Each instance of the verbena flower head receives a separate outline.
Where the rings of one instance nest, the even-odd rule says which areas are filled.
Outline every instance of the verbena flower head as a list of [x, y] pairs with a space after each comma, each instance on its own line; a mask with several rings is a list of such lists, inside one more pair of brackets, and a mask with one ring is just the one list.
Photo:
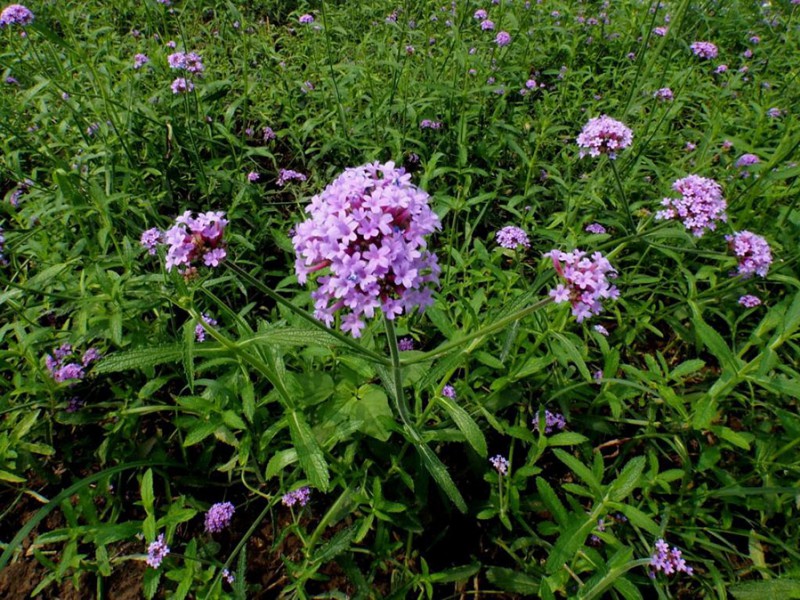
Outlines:
[[204, 70], [204, 67], [201, 56], [193, 52], [189, 53], [177, 52], [168, 56], [168, 60], [169, 66], [173, 69], [185, 70], [193, 74], [202, 74]]
[[313, 15], [309, 14], [305, 14], [300, 16], [298, 20], [300, 24], [309, 24], [313, 23], [315, 19], [314, 19]]
[[75, 351], [70, 344], [65, 343], [55, 350], [52, 355], [48, 354], [45, 357], [45, 364], [53, 379], [58, 383], [70, 382], [75, 383], [85, 377], [85, 369], [102, 356], [95, 348], [89, 348], [79, 359], [79, 353]]
[[150, 255], [155, 255], [157, 251], [157, 246], [161, 239], [161, 231], [157, 228], [152, 228], [145, 231], [141, 234], [140, 243], [143, 247], [147, 249]]
[[144, 65], [150, 61], [149, 57], [144, 54], [139, 53], [134, 56], [134, 69], [140, 69]]
[[298, 504], [302, 507], [308, 503], [310, 496], [310, 489], [306, 486], [289, 492], [283, 495], [281, 500], [284, 506], [290, 507]]
[[[566, 426], [566, 421], [563, 415], [559, 413], [553, 413], [548, 410], [544, 410], [544, 420], [545, 426], [544, 433], [547, 434], [551, 433], [554, 429], [563, 430]], [[537, 413], [532, 422], [533, 430], [538, 433], [540, 429], [540, 421], [539, 417], [540, 413]]]
[[205, 516], [205, 531], [211, 533], [220, 531], [227, 527], [230, 523], [235, 510], [234, 505], [230, 502], [216, 503], [211, 506]]
[[594, 158], [602, 154], [608, 154], [611, 159], [616, 158], [616, 152], [628, 147], [632, 143], [633, 135], [632, 131], [622, 123], [606, 115], [590, 119], [577, 138], [577, 142], [581, 149], [580, 154], [581, 158], [588, 154]]
[[482, 21], [480, 25], [482, 30], [494, 30], [495, 26], [494, 22], [488, 19], [486, 19]]
[[280, 169], [279, 176], [276, 182], [278, 186], [284, 187], [289, 181], [295, 180], [300, 181], [306, 181], [307, 179], [306, 175], [290, 169]]
[[507, 475], [509, 466], [508, 460], [504, 457], [500, 455], [497, 455], [489, 459], [490, 462], [497, 472], [501, 475]]
[[756, 274], [765, 278], [772, 262], [772, 258], [770, 246], [762, 236], [744, 230], [725, 237], [730, 248], [739, 260], [738, 271], [744, 278], [748, 278]]
[[525, 248], [530, 248], [530, 242], [528, 236], [525, 231], [518, 227], [512, 226], [508, 226], [503, 228], [496, 233], [497, 242], [501, 247], [509, 249], [515, 249], [521, 246]]
[[195, 329], [195, 338], [197, 342], [204, 342], [206, 338], [206, 329], [205, 325], [212, 327], [219, 325], [217, 321], [206, 314], [204, 312], [201, 316], [202, 322], [196, 324]]
[[670, 101], [674, 99], [674, 95], [671, 89], [667, 87], [657, 90], [654, 94], [655, 98], [661, 101]]
[[184, 78], [176, 78], [171, 85], [171, 89], [174, 94], [181, 94], [191, 92], [194, 88], [194, 83]]
[[783, 110], [774, 106], [767, 111], [767, 115], [771, 118], [780, 118], [783, 114]]
[[437, 130], [442, 127], [442, 123], [438, 121], [434, 121], [429, 119], [423, 119], [419, 124], [420, 129], [432, 129]]
[[260, 175], [258, 172], [252, 171], [247, 174], [247, 178], [249, 182], [254, 183], [260, 180]]
[[594, 252], [590, 259], [585, 251], [577, 250], [567, 253], [555, 249], [543, 255], [552, 259], [555, 270], [565, 282], [549, 292], [555, 303], [571, 302], [572, 312], [578, 323], [591, 316], [600, 314], [603, 310], [602, 301], [606, 299], [616, 299], [619, 295], [618, 289], [609, 282], [609, 278], [616, 278], [617, 272], [600, 252]]
[[760, 305], [762, 303], [760, 299], [756, 296], [752, 295], [742, 295], [738, 300], [739, 304], [748, 308], [753, 308]]
[[405, 337], [398, 340], [398, 349], [401, 351], [410, 351], [414, 350], [414, 342], [412, 338], [408, 337]]
[[456, 398], [456, 392], [455, 388], [451, 385], [447, 384], [443, 388], [441, 393], [443, 397], [454, 399]]
[[742, 167], [757, 164], [761, 161], [758, 156], [750, 153], [746, 153], [738, 158], [735, 164], [736, 167]]
[[710, 42], [704, 41], [697, 41], [692, 43], [690, 47], [693, 53], [700, 58], [705, 59], [713, 59], [717, 57], [718, 53], [718, 49], [716, 45]]
[[718, 222], [724, 222], [728, 219], [725, 212], [727, 205], [723, 195], [721, 186], [715, 180], [695, 175], [690, 175], [674, 182], [672, 188], [681, 194], [681, 199], [664, 198], [661, 203], [666, 208], [656, 213], [655, 220], [674, 219], [682, 221], [685, 227], [691, 231], [697, 237], [702, 237], [706, 230], [715, 230]]
[[176, 224], [163, 233], [162, 240], [169, 246], [166, 258], [166, 266], [168, 271], [175, 267], [193, 267], [201, 262], [207, 266], [216, 267], [226, 256], [225, 244], [222, 239], [225, 228], [228, 222], [224, 217], [224, 213], [211, 211], [204, 213], [199, 213], [196, 218], [192, 216], [192, 211], [187, 210], [181, 216], [176, 219]]
[[498, 47], [503, 47], [508, 45], [511, 41], [511, 37], [509, 33], [504, 31], [500, 31], [497, 35], [495, 41]]
[[171, 552], [165, 541], [163, 532], [161, 533], [155, 541], [148, 546], [148, 555], [146, 562], [149, 566], [155, 569], [159, 568], [163, 559]]
[[692, 567], [688, 566], [681, 555], [681, 551], [676, 547], [670, 549], [667, 543], [662, 539], [657, 539], [655, 546], [655, 553], [651, 556], [650, 565], [653, 574], [662, 572], [666, 575], [672, 575], [681, 572], [692, 575], [693, 571]]
[[591, 223], [585, 227], [585, 231], [589, 233], [596, 234], [605, 234], [607, 231], [605, 227], [599, 223]]
[[25, 6], [18, 4], [12, 4], [4, 8], [0, 14], [0, 28], [10, 25], [28, 25], [33, 21], [34, 17], [33, 13]]
[[327, 269], [327, 273], [317, 278], [319, 288], [312, 293], [316, 317], [330, 326], [338, 312], [341, 316], [341, 328], [356, 337], [361, 335], [365, 318], [372, 318], [379, 308], [389, 320], [417, 308], [424, 308], [432, 303], [432, 287], [438, 284], [439, 267], [436, 256], [427, 250], [426, 236], [441, 228], [439, 218], [428, 205], [429, 194], [411, 183], [411, 176], [392, 162], [384, 164], [376, 162], [347, 170], [321, 192], [314, 196], [306, 210], [312, 217], [298, 225], [293, 240], [296, 253], [295, 269], [300, 283], [305, 284], [310, 273]]

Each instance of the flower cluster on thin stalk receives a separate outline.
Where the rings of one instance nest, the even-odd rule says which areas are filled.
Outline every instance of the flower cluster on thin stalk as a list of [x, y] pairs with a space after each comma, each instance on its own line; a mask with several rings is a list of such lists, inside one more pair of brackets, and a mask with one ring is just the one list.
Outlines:
[[164, 558], [170, 553], [170, 549], [167, 544], [163, 533], [161, 533], [155, 541], [149, 544], [147, 551], [148, 555], [146, 562], [149, 566], [155, 569], [159, 568]]
[[391, 320], [418, 307], [424, 308], [432, 303], [432, 287], [438, 284], [439, 267], [436, 256], [427, 250], [426, 236], [441, 228], [439, 218], [428, 205], [428, 194], [410, 182], [411, 176], [392, 162], [381, 164], [377, 162], [354, 168], [349, 168], [321, 193], [314, 196], [306, 209], [311, 218], [297, 225], [292, 241], [296, 252], [295, 268], [300, 284], [306, 284], [309, 274], [328, 270], [317, 278], [318, 289], [312, 293], [317, 318], [331, 326], [337, 314], [341, 315], [341, 329], [358, 338], [365, 325], [364, 319], [372, 318], [378, 308]]
[[55, 382], [59, 383], [70, 382], [74, 383], [85, 378], [85, 369], [102, 356], [96, 348], [90, 348], [81, 355], [70, 344], [66, 343], [54, 350], [53, 354], [47, 354], [45, 357], [45, 366]]
[[649, 565], [651, 569], [650, 576], [654, 578], [657, 572], [662, 572], [666, 575], [671, 575], [682, 572], [688, 575], [693, 575], [693, 568], [686, 563], [682, 556], [682, 552], [676, 547], [670, 549], [668, 544], [662, 539], [658, 539], [655, 544], [655, 551], [651, 558]]
[[206, 326], [213, 327], [218, 325], [217, 321], [206, 314], [204, 312], [201, 316], [202, 320], [202, 323], [197, 323], [195, 327], [195, 338], [197, 342], [204, 342], [206, 338]]
[[[566, 421], [564, 416], [559, 413], [554, 413], [545, 409], [544, 414], [544, 433], [548, 434], [556, 430], [563, 430], [566, 426]], [[532, 421], [533, 431], [538, 433], [540, 430], [540, 413], [537, 413], [535, 417]]]
[[751, 295], [742, 295], [738, 300], [738, 304], [739, 304], [748, 308], [753, 308], [761, 305], [762, 301], [757, 296]]
[[276, 184], [281, 187], [285, 186], [288, 182], [293, 181], [307, 181], [307, 176], [299, 172], [289, 169], [280, 169], [278, 178]]
[[579, 155], [582, 159], [587, 154], [594, 158], [606, 153], [611, 159], [616, 158], [617, 152], [630, 146], [633, 139], [633, 131], [622, 123], [606, 115], [602, 115], [588, 121], [577, 138], [577, 144], [581, 149]]
[[543, 255], [552, 259], [555, 270], [565, 283], [561, 283], [549, 292], [555, 303], [569, 302], [572, 307], [572, 313], [579, 323], [585, 319], [601, 313], [603, 309], [602, 300], [615, 299], [619, 296], [619, 291], [609, 280], [617, 277], [617, 272], [600, 252], [594, 252], [590, 258], [586, 252], [578, 249], [572, 252], [566, 253], [555, 249]]
[[498, 455], [492, 457], [488, 460], [492, 466], [500, 475], [504, 476], [508, 474], [509, 466], [509, 461], [503, 456], [498, 454]]
[[[187, 53], [181, 52], [177, 52], [168, 56], [168, 62], [171, 69], [182, 71], [186, 71], [189, 75], [202, 76], [204, 69], [201, 56], [193, 52]], [[194, 84], [192, 80], [184, 77], [178, 77], [172, 82], [171, 87], [173, 94], [181, 94], [191, 92], [194, 88]]]
[[665, 198], [660, 203], [667, 208], [657, 212], [655, 216], [656, 220], [673, 219], [679, 220], [697, 237], [702, 237], [706, 230], [715, 230], [718, 222], [725, 222], [727, 218], [726, 211], [727, 205], [723, 195], [721, 186], [715, 180], [694, 175], [690, 175], [674, 182], [672, 188], [681, 194], [681, 199]]
[[155, 228], [143, 231], [140, 242], [151, 254], [155, 254], [158, 244], [167, 244], [166, 265], [168, 271], [177, 266], [182, 275], [189, 277], [196, 273], [197, 265], [202, 264], [216, 268], [227, 255], [223, 239], [223, 233], [228, 222], [224, 217], [224, 212], [212, 212], [200, 213], [194, 218], [192, 211], [187, 210], [176, 219], [175, 225], [163, 232]]
[[205, 514], [205, 531], [211, 533], [219, 532], [226, 528], [230, 523], [235, 511], [234, 505], [230, 502], [214, 503]]
[[707, 41], [696, 41], [691, 44], [690, 48], [694, 55], [700, 58], [708, 60], [716, 58], [718, 54], [718, 49], [716, 45]]
[[499, 245], [504, 248], [511, 249], [517, 249], [521, 247], [526, 248], [530, 248], [530, 242], [527, 233], [519, 227], [513, 226], [507, 226], [496, 232], [496, 238]]
[[761, 236], [744, 230], [730, 235], [726, 235], [725, 238], [731, 251], [735, 254], [739, 262], [738, 267], [738, 274], [747, 279], [755, 274], [765, 278], [773, 260], [770, 247], [766, 240]]
[[0, 28], [12, 25], [16, 25], [23, 26], [28, 25], [34, 21], [34, 14], [24, 5], [16, 4], [9, 5], [0, 12]]
[[281, 501], [284, 506], [291, 507], [297, 504], [302, 507], [306, 506], [310, 498], [310, 490], [307, 486], [288, 492], [282, 496]]

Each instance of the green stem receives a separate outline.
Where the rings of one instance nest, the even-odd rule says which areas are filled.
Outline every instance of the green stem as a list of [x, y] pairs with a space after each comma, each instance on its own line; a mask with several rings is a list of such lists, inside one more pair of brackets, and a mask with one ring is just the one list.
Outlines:
[[288, 309], [318, 329], [325, 331], [328, 334], [360, 354], [373, 360], [385, 366], [390, 366], [389, 361], [384, 357], [364, 347], [350, 338], [326, 326], [308, 312], [292, 303], [278, 294], [267, 286], [253, 277], [243, 269], [232, 262], [226, 262], [227, 266], [250, 284], [257, 288], [276, 302]]
[[391, 358], [392, 384], [394, 388], [394, 398], [398, 413], [412, 439], [410, 440], [415, 444], [423, 444], [422, 438], [415, 426], [402, 387], [402, 364], [400, 360], [396, 334], [394, 329], [393, 322], [384, 316], [384, 320]]
[[435, 349], [417, 356], [413, 358], [400, 361], [401, 366], [406, 366], [430, 360], [446, 353], [455, 348], [463, 346], [467, 342], [476, 338], [482, 337], [503, 329], [508, 325], [525, 317], [548, 305], [552, 302], [552, 298], [548, 297], [498, 320], [491, 324], [476, 331], [454, 339], [442, 345]]
[[621, 200], [627, 216], [631, 229], [632, 233], [636, 233], [636, 228], [630, 209], [627, 197], [625, 194], [620, 176], [614, 160], [610, 159], [612, 170], [614, 174]]

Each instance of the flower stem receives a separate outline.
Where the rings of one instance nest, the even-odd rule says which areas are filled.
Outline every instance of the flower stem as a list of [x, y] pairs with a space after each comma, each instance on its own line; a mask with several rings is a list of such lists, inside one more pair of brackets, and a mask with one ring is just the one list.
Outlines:
[[614, 174], [621, 200], [625, 210], [631, 228], [631, 232], [635, 234], [636, 232], [636, 227], [631, 213], [629, 204], [623, 188], [622, 183], [616, 164], [614, 160], [610, 160], [612, 170]]

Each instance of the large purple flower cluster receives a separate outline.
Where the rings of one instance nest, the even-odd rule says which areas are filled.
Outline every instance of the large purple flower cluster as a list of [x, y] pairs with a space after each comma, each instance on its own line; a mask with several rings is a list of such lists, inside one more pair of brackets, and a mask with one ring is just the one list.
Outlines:
[[616, 152], [631, 145], [633, 137], [632, 130], [622, 123], [606, 115], [602, 115], [589, 120], [577, 138], [577, 142], [581, 149], [579, 154], [582, 159], [587, 153], [594, 158], [602, 154], [608, 154], [611, 159], [616, 158]]
[[25, 6], [18, 4], [9, 5], [0, 12], [0, 29], [9, 25], [28, 25], [33, 21], [34, 17], [33, 13]]
[[192, 211], [186, 210], [184, 214], [177, 218], [174, 226], [164, 232], [161, 238], [169, 247], [167, 251], [166, 262], [167, 271], [177, 267], [193, 269], [197, 263], [201, 262], [207, 266], [216, 267], [226, 256], [225, 244], [222, 239], [225, 227], [228, 222], [224, 217], [224, 212], [213, 212], [199, 213], [195, 219], [192, 215]]
[[602, 312], [602, 299], [616, 299], [619, 295], [619, 290], [609, 282], [609, 278], [616, 278], [617, 272], [600, 252], [594, 252], [589, 259], [586, 251], [577, 250], [567, 253], [555, 249], [543, 255], [551, 258], [556, 272], [565, 280], [566, 284], [560, 284], [548, 293], [556, 303], [570, 302], [572, 306], [572, 313], [579, 323], [585, 319]]
[[425, 236], [441, 228], [439, 218], [428, 205], [428, 194], [411, 183], [411, 176], [392, 162], [381, 164], [377, 162], [346, 170], [320, 194], [315, 195], [306, 210], [312, 217], [297, 226], [293, 241], [296, 253], [295, 269], [300, 283], [305, 284], [309, 274], [326, 269], [328, 273], [317, 278], [319, 288], [311, 294], [315, 302], [315, 316], [330, 326], [337, 312], [342, 313], [341, 328], [358, 338], [365, 325], [364, 318], [371, 318], [379, 307], [390, 320], [419, 306], [423, 308], [432, 303], [431, 287], [437, 284], [440, 270], [436, 256], [427, 250]]
[[725, 236], [730, 248], [739, 259], [738, 272], [743, 278], [748, 278], [755, 274], [765, 278], [773, 259], [769, 243], [761, 236], [745, 230]]
[[221, 531], [229, 525], [235, 510], [234, 505], [230, 502], [216, 503], [212, 505], [206, 514], [205, 519], [205, 528], [206, 532], [217, 532]]
[[507, 226], [496, 232], [497, 243], [502, 247], [509, 249], [515, 249], [521, 246], [525, 248], [530, 247], [530, 242], [528, 236], [525, 231], [518, 227], [514, 226]]
[[653, 574], [661, 571], [666, 575], [672, 575], [679, 572], [683, 572], [688, 575], [692, 575], [693, 571], [692, 567], [687, 565], [681, 555], [681, 551], [675, 546], [670, 550], [669, 545], [662, 539], [658, 539], [655, 544], [656, 552], [651, 556], [650, 565]]
[[48, 354], [45, 357], [45, 361], [46, 367], [55, 381], [59, 383], [70, 381], [77, 381], [83, 379], [85, 375], [84, 369], [88, 367], [100, 357], [100, 353], [96, 349], [92, 348], [83, 353], [82, 357], [78, 360], [77, 353], [70, 344], [65, 343], [55, 350], [52, 355]]
[[727, 205], [723, 195], [721, 186], [715, 180], [694, 175], [690, 175], [684, 178], [676, 180], [673, 184], [673, 189], [681, 194], [681, 199], [665, 198], [660, 203], [667, 208], [656, 213], [656, 220], [669, 219], [679, 219], [697, 237], [701, 237], [707, 229], [712, 231], [716, 229], [716, 223], [726, 221], [727, 217], [725, 212]]

